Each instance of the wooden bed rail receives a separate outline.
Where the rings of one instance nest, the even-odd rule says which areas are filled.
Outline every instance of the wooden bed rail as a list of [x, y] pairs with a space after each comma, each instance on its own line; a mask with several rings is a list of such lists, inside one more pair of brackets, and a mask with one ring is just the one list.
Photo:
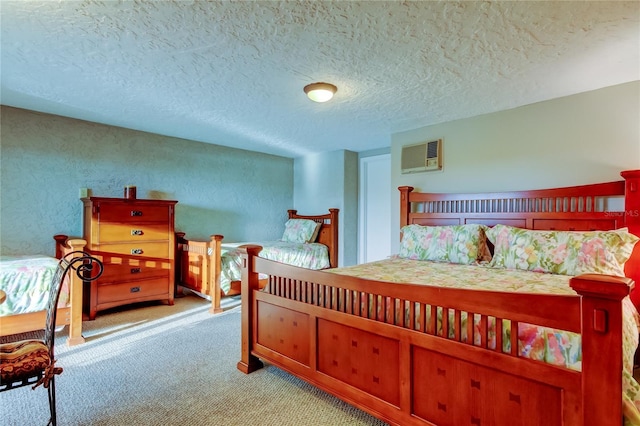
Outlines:
[[[275, 364], [392, 424], [423, 424], [419, 399], [434, 397], [418, 378], [426, 366], [420, 359], [422, 352], [466, 365], [488, 366], [500, 376], [523, 386], [520, 393], [513, 392], [513, 398], [544, 398], [548, 389], [560, 389], [562, 396], [548, 402], [551, 410], [557, 402], [564, 425], [620, 425], [622, 416], [622, 384], [621, 380], [622, 364], [622, 301], [634, 284], [627, 278], [586, 275], [573, 278], [570, 283], [579, 296], [520, 294], [433, 287], [373, 281], [325, 272], [304, 270], [258, 258], [260, 246], [244, 246], [242, 330], [242, 352], [238, 368], [247, 374], [262, 367], [261, 358]], [[524, 358], [518, 352], [517, 333], [510, 333], [510, 342], [501, 340], [506, 326], [516, 330], [520, 322], [580, 333], [583, 343], [582, 372]], [[333, 351], [326, 341], [340, 337], [344, 329], [354, 346], [371, 344], [362, 336], [375, 334], [377, 339], [386, 339], [379, 349], [382, 357], [393, 358], [395, 351], [399, 351], [399, 369], [386, 373], [379, 369], [372, 372], [388, 383], [383, 390], [365, 390], [342, 369], [333, 368], [328, 360], [336, 354], [338, 362], [348, 362], [349, 355]], [[258, 291], [258, 273], [270, 275], [268, 286], [262, 291]], [[489, 335], [489, 324], [495, 327], [495, 345]], [[351, 369], [366, 369], [364, 361]], [[295, 324], [287, 330], [286, 322]], [[441, 331], [453, 328], [452, 334]], [[442, 326], [436, 319], [440, 315]], [[389, 380], [397, 382], [388, 386]]]
[[[423, 203], [422, 212], [435, 213], [476, 213], [529, 212], [581, 212], [604, 211], [606, 207], [606, 197], [615, 197], [624, 194], [624, 181], [618, 181], [607, 183], [542, 190], [536, 190], [535, 196], [531, 196], [528, 191], [519, 191], [495, 193], [460, 194], [416, 193], [412, 195], [411, 202]], [[399, 191], [407, 194], [412, 191], [414, 187], [402, 186]]]

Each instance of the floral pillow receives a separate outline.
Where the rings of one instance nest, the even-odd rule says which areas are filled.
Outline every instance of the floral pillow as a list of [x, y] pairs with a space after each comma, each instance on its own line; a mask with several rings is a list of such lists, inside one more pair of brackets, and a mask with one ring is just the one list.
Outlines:
[[317, 237], [321, 224], [309, 219], [289, 219], [285, 225], [285, 230], [281, 241], [287, 242], [304, 243], [314, 242]]
[[501, 225], [497, 225], [487, 231], [487, 239], [494, 244], [494, 254], [489, 266], [495, 267], [527, 270], [567, 275], [576, 275], [591, 273], [624, 276], [624, 264], [631, 255], [634, 246], [639, 238], [623, 229], [608, 231], [552, 231], [530, 230]]
[[414, 224], [405, 226], [401, 229], [403, 234], [399, 253], [399, 257], [417, 260], [424, 260], [465, 264], [471, 264], [476, 262], [486, 255], [487, 251], [486, 247], [485, 226], [476, 224], [443, 226], [423, 226]]

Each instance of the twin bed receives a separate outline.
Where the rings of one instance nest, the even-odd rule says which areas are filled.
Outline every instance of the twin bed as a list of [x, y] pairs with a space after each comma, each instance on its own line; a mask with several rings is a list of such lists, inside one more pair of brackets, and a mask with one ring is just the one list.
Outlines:
[[[223, 244], [223, 235], [212, 235], [209, 241], [201, 241], [185, 238], [185, 233], [177, 234], [176, 273], [176, 284], [211, 299], [211, 313], [222, 313], [221, 297], [241, 294], [241, 252], [238, 247], [244, 243]], [[263, 248], [261, 256], [281, 262], [315, 270], [338, 267], [338, 218], [339, 210], [331, 208], [327, 214], [317, 215], [299, 215], [296, 210], [288, 210], [288, 218], [282, 240], [260, 243]]]
[[[0, 336], [6, 336], [40, 329], [45, 320], [48, 289], [59, 259], [71, 251], [82, 251], [87, 243], [80, 239], [70, 239], [65, 235], [56, 235], [56, 257], [44, 256], [3, 256], [0, 263], [0, 287], [8, 297], [0, 306]], [[223, 247], [221, 235], [212, 236], [209, 242], [184, 239], [184, 233], [177, 233], [176, 244], [176, 274], [175, 283], [201, 295], [212, 297], [211, 313], [221, 313], [220, 300], [222, 296], [240, 294], [240, 279], [239, 250], [233, 247]], [[337, 266], [338, 245], [338, 209], [330, 209], [329, 213], [322, 215], [298, 215], [295, 210], [288, 210], [290, 226], [282, 237], [290, 236], [289, 241], [271, 241], [266, 253], [271, 258], [314, 269], [321, 269]], [[57, 316], [59, 325], [69, 325], [68, 345], [76, 345], [86, 341], [82, 335], [83, 305], [83, 283], [72, 273], [71, 281], [63, 286]], [[307, 223], [313, 228], [313, 235], [308, 238], [301, 234], [302, 228], [298, 225]], [[305, 241], [313, 237], [313, 242]], [[296, 240], [303, 237], [304, 242]]]
[[[60, 259], [69, 253], [82, 251], [87, 242], [81, 239], [70, 239], [65, 235], [57, 235], [53, 237], [56, 242], [55, 257], [43, 256], [3, 256], [0, 262], [0, 286], [6, 294], [6, 299], [0, 306], [0, 337], [42, 329], [45, 323], [47, 300], [50, 285]], [[57, 321], [59, 326], [68, 325], [68, 335], [67, 344], [71, 346], [84, 343], [84, 338], [82, 334], [82, 317], [83, 283], [76, 274], [70, 274], [62, 289], [58, 306]]]
[[242, 349], [238, 368], [248, 374], [263, 366], [263, 361], [281, 368], [391, 424], [400, 425], [541, 425], [619, 425], [640, 423], [640, 387], [632, 376], [635, 352], [638, 345], [638, 313], [630, 295], [640, 273], [640, 170], [622, 172], [623, 181], [563, 188], [491, 194], [434, 194], [414, 192], [412, 187], [400, 187], [402, 239], [398, 256], [383, 261], [324, 271], [307, 270], [260, 258], [260, 245], [243, 246], [242, 295]]

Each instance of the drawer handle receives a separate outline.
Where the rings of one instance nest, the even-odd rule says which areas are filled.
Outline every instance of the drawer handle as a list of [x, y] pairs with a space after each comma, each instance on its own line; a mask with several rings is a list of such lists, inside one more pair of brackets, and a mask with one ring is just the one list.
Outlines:
[[132, 210], [131, 212], [131, 216], [142, 216], [143, 214], [143, 212], [138, 210]]
[[136, 274], [141, 272], [141, 268], [131, 268], [130, 273], [132, 274]]
[[143, 250], [139, 248], [135, 248], [137, 249], [131, 249], [131, 254], [134, 255], [139, 255], [143, 253]]
[[134, 236], [139, 236], [143, 235], [143, 231], [139, 229], [132, 229], [131, 231], [131, 235]]
[[140, 287], [132, 287], [131, 289], [130, 287], [130, 292], [133, 293], [141, 292], [140, 291]]

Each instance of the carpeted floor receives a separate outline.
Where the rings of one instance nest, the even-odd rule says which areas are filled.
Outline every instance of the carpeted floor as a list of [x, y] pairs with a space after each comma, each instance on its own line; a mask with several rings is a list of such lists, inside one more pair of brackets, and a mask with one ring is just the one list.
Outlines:
[[[386, 424], [369, 415], [272, 366], [268, 366], [247, 376], [236, 369], [240, 345], [240, 313], [238, 300], [227, 300], [226, 312], [215, 316], [208, 314], [209, 303], [203, 299], [190, 295], [176, 300], [174, 306], [149, 304], [132, 309], [119, 309], [100, 313], [96, 320], [83, 323], [86, 344], [67, 348], [63, 331], [56, 344], [58, 365], [64, 368], [63, 374], [57, 377], [58, 425], [72, 425], [297, 425], [374, 425], [381, 426]], [[46, 389], [25, 387], [0, 394], [0, 425], [14, 426], [45, 425], [48, 418]]]

